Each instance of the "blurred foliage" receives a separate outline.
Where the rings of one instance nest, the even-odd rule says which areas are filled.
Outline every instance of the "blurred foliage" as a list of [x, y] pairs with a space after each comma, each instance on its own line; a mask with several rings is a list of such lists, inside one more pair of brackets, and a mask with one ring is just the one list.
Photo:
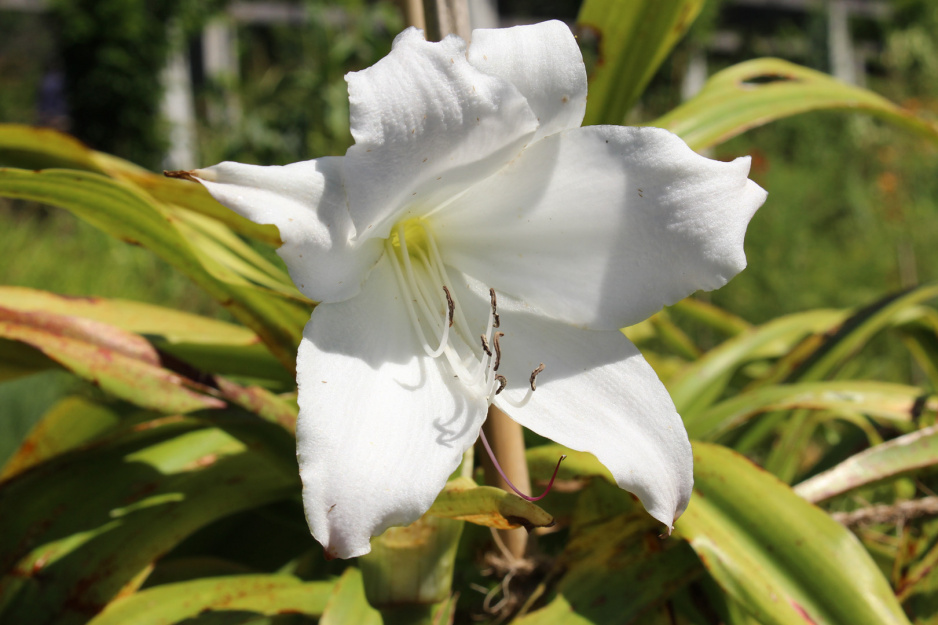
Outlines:
[[51, 61], [55, 56], [55, 40], [44, 15], [6, 11], [0, 19], [0, 120], [7, 122], [48, 124], [54, 120], [42, 118], [37, 110], [42, 86], [47, 70], [51, 68]]
[[750, 132], [718, 148], [720, 159], [750, 152], [754, 159], [754, 179], [772, 191], [766, 210], [758, 212], [748, 229], [746, 248], [750, 266], [735, 281], [713, 294], [713, 301], [756, 321], [765, 321], [779, 314], [823, 306], [842, 306], [874, 298], [876, 294], [938, 279], [938, 222], [934, 219], [938, 206], [938, 180], [934, 175], [936, 148], [872, 120], [828, 113], [820, 113], [786, 120]]
[[[305, 4], [307, 19], [304, 23], [285, 25], [252, 25], [238, 29], [242, 75], [237, 85], [207, 84], [201, 99], [206, 112], [200, 133], [202, 158], [206, 162], [229, 160], [252, 163], [284, 164], [326, 155], [341, 155], [351, 143], [347, 89], [344, 79], [345, 73], [369, 67], [390, 51], [392, 39], [404, 26], [400, 12], [390, 2], [367, 2], [363, 0], [347, 0], [343, 2], [320, 2], [309, 0]], [[228, 104], [232, 86], [238, 104], [233, 111]]]
[[166, 64], [171, 44], [170, 27], [196, 29], [204, 18], [222, 4], [221, 0], [202, 2], [195, 0], [54, 0], [51, 5], [60, 58], [64, 71], [66, 93], [73, 132], [81, 139], [94, 147], [129, 159], [148, 167], [158, 167], [165, 147], [165, 129], [160, 120], [163, 87], [157, 79]]
[[[16, 211], [9, 200], [0, 200], [0, 248], [11, 258], [24, 259], [20, 262], [6, 263], [1, 283], [12, 286], [34, 286], [40, 284], [49, 290], [71, 296], [97, 295], [104, 297], [120, 297], [153, 303], [186, 302], [186, 308], [193, 312], [230, 319], [222, 308], [184, 276], [174, 272], [169, 265], [146, 250], [113, 238], [64, 211], [48, 211], [36, 205], [28, 206], [20, 204]], [[90, 266], [105, 267], [107, 271], [89, 271]], [[61, 257], [75, 259], [79, 262], [61, 263]]]

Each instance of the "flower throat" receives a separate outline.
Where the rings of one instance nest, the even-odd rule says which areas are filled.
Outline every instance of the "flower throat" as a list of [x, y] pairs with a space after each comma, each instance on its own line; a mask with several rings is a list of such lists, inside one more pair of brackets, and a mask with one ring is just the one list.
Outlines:
[[[465, 386], [483, 396], [489, 406], [507, 386], [507, 378], [498, 372], [502, 356], [500, 324], [495, 290], [490, 288], [490, 311], [487, 317], [485, 332], [476, 339], [456, 297], [447, 285], [448, 277], [433, 234], [423, 219], [410, 219], [396, 226], [385, 243], [385, 250], [390, 260], [415, 334], [425, 353], [433, 359], [444, 357], [454, 376]], [[546, 491], [540, 497], [531, 497], [518, 490], [507, 477], [494, 456], [484, 434], [480, 431], [482, 442], [498, 471], [513, 490], [525, 499], [535, 501], [546, 495], [549, 491], [563, 457], [559, 460]], [[527, 404], [536, 388], [536, 377], [545, 368], [542, 362], [530, 375], [528, 389], [519, 401], [505, 394], [502, 400], [519, 409]]]
[[[490, 288], [490, 308], [484, 333], [475, 337], [454, 292], [447, 285], [448, 277], [434, 237], [424, 219], [411, 219], [397, 226], [392, 232], [385, 245], [415, 334], [425, 353], [432, 358], [445, 358], [449, 367], [462, 384], [484, 397], [489, 405], [507, 386], [507, 378], [498, 372], [501, 362], [503, 332], [497, 331], [500, 326], [495, 290]], [[527, 403], [536, 387], [536, 377], [544, 368], [542, 363], [531, 375], [525, 396], [518, 401], [506, 395], [503, 399], [512, 406], [521, 407]]]

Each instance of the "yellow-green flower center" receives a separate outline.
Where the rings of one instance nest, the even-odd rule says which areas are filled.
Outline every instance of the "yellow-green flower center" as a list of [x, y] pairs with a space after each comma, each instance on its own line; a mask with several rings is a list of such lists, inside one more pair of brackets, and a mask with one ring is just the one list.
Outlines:
[[[385, 243], [385, 251], [393, 267], [406, 309], [417, 339], [425, 353], [432, 358], [444, 357], [453, 373], [466, 387], [476, 391], [489, 403], [504, 389], [507, 382], [504, 376], [498, 374], [501, 352], [499, 341], [503, 334], [496, 331], [499, 324], [494, 290], [490, 290], [491, 306], [484, 333], [478, 335], [473, 332], [459, 303], [429, 223], [421, 219], [411, 219], [396, 225]], [[540, 369], [531, 376], [531, 387], [521, 403], [526, 403], [534, 386], [534, 378]], [[506, 397], [508, 403], [517, 403]]]

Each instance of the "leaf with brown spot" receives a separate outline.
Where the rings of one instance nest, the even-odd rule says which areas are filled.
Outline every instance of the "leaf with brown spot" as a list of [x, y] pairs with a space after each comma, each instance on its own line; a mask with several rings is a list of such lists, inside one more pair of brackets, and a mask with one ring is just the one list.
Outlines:
[[80, 377], [100, 386], [103, 390], [137, 405], [165, 413], [183, 413], [206, 408], [220, 408], [226, 406], [222, 400], [200, 393], [208, 389], [184, 377], [160, 367], [158, 354], [148, 342], [139, 336], [96, 321], [41, 311], [22, 312], [0, 307], [0, 337], [28, 344]]
[[92, 297], [72, 297], [24, 287], [0, 286], [0, 299], [5, 307], [20, 311], [33, 311], [38, 310], [84, 318], [112, 325], [123, 330], [143, 335], [161, 352], [170, 354], [201, 370], [215, 373], [273, 380], [292, 387], [294, 379], [280, 363], [263, 345], [255, 333], [241, 326], [165, 307], [127, 300]]
[[553, 517], [538, 506], [515, 495], [494, 487], [478, 486], [469, 478], [459, 478], [449, 481], [427, 513], [432, 516], [467, 521], [475, 524], [502, 529], [545, 527], [553, 523]]

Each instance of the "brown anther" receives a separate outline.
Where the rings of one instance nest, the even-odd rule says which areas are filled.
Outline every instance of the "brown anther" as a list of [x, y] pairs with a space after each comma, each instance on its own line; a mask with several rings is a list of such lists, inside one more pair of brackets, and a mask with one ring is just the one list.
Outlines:
[[485, 335], [480, 335], [482, 346], [483, 351], [487, 356], [491, 357], [492, 353], [488, 342]]
[[194, 175], [192, 171], [179, 170], [175, 171], [170, 171], [164, 170], [163, 173], [165, 177], [185, 180], [193, 182], [199, 182], [199, 178]]
[[449, 290], [444, 284], [443, 289], [446, 296], [448, 308], [448, 322], [450, 328], [454, 325], [454, 319], [455, 305]]
[[500, 337], [504, 336], [504, 333], [500, 332], [495, 332], [493, 339], [495, 355], [495, 360], [493, 368], [493, 371], [498, 371], [500, 364], [501, 355], [500, 346]]
[[499, 374], [495, 376], [495, 380], [499, 383], [499, 387], [494, 394], [497, 395], [505, 389], [507, 385], [507, 380], [505, 376]]
[[490, 288], [490, 299], [492, 311], [493, 321], [493, 328], [500, 328], [500, 321], [499, 316], [497, 313], [497, 301], [496, 294], [494, 288]]
[[545, 367], [542, 362], [532, 373], [530, 377], [530, 386], [532, 391], [536, 391], [536, 379], [539, 373], [543, 371]]

